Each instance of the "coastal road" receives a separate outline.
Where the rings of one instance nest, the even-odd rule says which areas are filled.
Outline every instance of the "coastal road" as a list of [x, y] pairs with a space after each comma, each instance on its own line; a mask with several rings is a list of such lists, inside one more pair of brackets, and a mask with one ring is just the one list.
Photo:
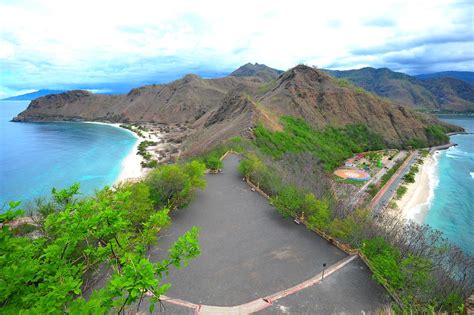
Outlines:
[[370, 184], [376, 184], [382, 177], [386, 172], [394, 166], [396, 162], [402, 159], [407, 155], [407, 151], [402, 150], [390, 161], [389, 161], [385, 167], [384, 167], [371, 178], [360, 190], [360, 192], [364, 192]]
[[403, 178], [409, 171], [411, 167], [416, 161], [420, 153], [416, 150], [409, 155], [407, 159], [397, 171], [381, 189], [377, 194], [372, 200], [369, 206], [372, 210], [374, 214], [379, 214], [385, 207], [389, 202], [395, 193], [397, 189], [403, 180]]
[[[360, 259], [346, 254], [302, 225], [297, 225], [290, 219], [285, 219], [261, 196], [251, 190], [238, 173], [238, 157], [231, 155], [224, 160], [224, 169], [222, 173], [205, 175], [208, 185], [205, 191], [199, 191], [189, 207], [172, 212], [172, 225], [162, 232], [158, 244], [149, 254], [152, 262], [165, 258], [167, 248], [181, 235], [193, 226], [201, 227], [200, 237], [201, 255], [190, 261], [188, 266], [180, 270], [172, 270], [164, 282], [173, 284], [166, 294], [169, 299], [165, 302], [168, 314], [191, 314], [197, 309], [200, 314], [209, 313], [213, 310], [221, 314], [228, 314], [231, 309], [239, 309], [255, 302], [271, 313], [282, 313], [285, 309], [297, 313], [349, 313], [374, 312], [389, 301], [386, 291], [373, 279], [369, 270], [361, 264]], [[302, 285], [320, 274], [324, 263], [330, 268], [341, 264], [347, 262], [322, 281], [316, 281], [309, 287]], [[274, 297], [276, 292], [286, 292], [290, 289], [291, 293], [265, 303], [266, 297]], [[142, 309], [148, 309], [145, 301]]]

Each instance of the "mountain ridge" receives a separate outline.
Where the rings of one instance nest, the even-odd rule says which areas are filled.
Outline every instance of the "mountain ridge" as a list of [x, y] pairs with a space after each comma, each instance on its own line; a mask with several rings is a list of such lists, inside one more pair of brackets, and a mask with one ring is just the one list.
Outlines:
[[443, 71], [441, 72], [427, 73], [415, 75], [413, 76], [419, 79], [424, 80], [435, 78], [446, 77], [454, 78], [460, 80], [461, 80], [467, 83], [474, 84], [474, 72], [468, 71]]
[[287, 115], [302, 118], [315, 128], [324, 128], [329, 126], [340, 127], [350, 124], [365, 124], [373, 131], [382, 135], [387, 145], [400, 148], [413, 138], [429, 141], [426, 131], [427, 126], [440, 125], [451, 131], [460, 130], [437, 121], [435, 117], [420, 113], [350, 86], [341, 85], [339, 81], [322, 71], [303, 65], [299, 65], [279, 75], [277, 79], [267, 81], [258, 76], [230, 76], [206, 80], [195, 75], [187, 75], [181, 79], [165, 84], [145, 86], [133, 89], [128, 94], [116, 95], [101, 95], [79, 90], [45, 96], [32, 101], [26, 110], [12, 120], [17, 121], [45, 121], [78, 120], [130, 123], [139, 122], [151, 122], [159, 124], [182, 126], [193, 132], [182, 142], [186, 155], [202, 152], [232, 136], [252, 137], [252, 128], [259, 124], [275, 130], [281, 128], [279, 118]]
[[[366, 67], [361, 69], [349, 70], [322, 70], [337, 78], [349, 80], [350, 82], [382, 97], [387, 97], [396, 102], [403, 105], [409, 105], [415, 108], [426, 109], [433, 111], [474, 111], [474, 85], [455, 78], [436, 78], [421, 80], [416, 77], [399, 72], [393, 71], [387, 68], [378, 68]], [[444, 91], [444, 93], [439, 93], [439, 91]]]

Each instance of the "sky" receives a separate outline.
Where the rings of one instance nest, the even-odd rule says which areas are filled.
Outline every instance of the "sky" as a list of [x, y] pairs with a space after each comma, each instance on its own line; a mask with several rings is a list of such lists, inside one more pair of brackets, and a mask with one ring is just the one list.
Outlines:
[[353, 69], [367, 66], [388, 68], [397, 71], [413, 74], [452, 70], [474, 71], [474, 2], [470, 0], [453, 1], [447, 0], [322, 1], [274, 0], [270, 1], [244, 0], [235, 1], [159, 0], [151, 1], [65, 0], [0, 0], [0, 98], [43, 88], [60, 89], [82, 88], [105, 92], [112, 92], [147, 83], [161, 83], [176, 79], [187, 73], [195, 73], [204, 77], [223, 76], [247, 62], [258, 62], [284, 71], [300, 63], [331, 69]]

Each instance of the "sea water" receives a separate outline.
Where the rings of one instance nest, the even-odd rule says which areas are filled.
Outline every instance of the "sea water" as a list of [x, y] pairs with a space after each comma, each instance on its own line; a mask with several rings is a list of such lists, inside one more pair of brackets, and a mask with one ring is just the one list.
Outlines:
[[[474, 134], [468, 135], [455, 135], [450, 138], [451, 142], [459, 144], [446, 150], [440, 151], [434, 156], [437, 162], [436, 169], [437, 184], [434, 190], [434, 196], [432, 200], [426, 217], [425, 222], [434, 228], [442, 231], [451, 242], [461, 248], [467, 253], [474, 256]], [[474, 132], [474, 116], [452, 116], [444, 115], [439, 117], [443, 121], [463, 127], [470, 132]]]
[[20, 200], [25, 203], [30, 202], [37, 198], [50, 196], [52, 186], [61, 189], [80, 182], [80, 191], [82, 195], [89, 195], [106, 185], [112, 185], [117, 179], [122, 169], [121, 165], [123, 160], [131, 151], [136, 141], [135, 136], [126, 130], [112, 126], [96, 124], [68, 122], [40, 123], [15, 123], [9, 121], [28, 106], [29, 101], [0, 101], [0, 212], [9, 201]]

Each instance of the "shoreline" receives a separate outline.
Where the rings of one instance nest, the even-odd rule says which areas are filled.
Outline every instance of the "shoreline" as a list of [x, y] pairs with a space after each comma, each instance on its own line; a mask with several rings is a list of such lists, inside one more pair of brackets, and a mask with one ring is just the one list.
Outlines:
[[[150, 169], [141, 167], [141, 164], [144, 160], [142, 156], [138, 154], [138, 147], [142, 139], [134, 132], [125, 128], [120, 127], [120, 123], [111, 123], [88, 121], [83, 123], [89, 123], [106, 125], [121, 129], [125, 131], [134, 136], [136, 140], [133, 146], [129, 152], [126, 156], [122, 161], [121, 166], [121, 170], [112, 185], [117, 185], [122, 184], [129, 181], [138, 181], [146, 177]], [[147, 132], [141, 131], [144, 135], [143, 139], [151, 141], [158, 142], [157, 146], [147, 148], [148, 153], [150, 150], [148, 149], [155, 149], [161, 142], [161, 136]]]
[[439, 182], [437, 166], [438, 168], [438, 157], [439, 151], [434, 151], [424, 158], [423, 164], [419, 166], [419, 171], [415, 176], [415, 182], [413, 183], [405, 184], [407, 191], [401, 199], [396, 201], [400, 214], [404, 219], [413, 221], [420, 224], [423, 224], [433, 199], [434, 199], [434, 192]]

